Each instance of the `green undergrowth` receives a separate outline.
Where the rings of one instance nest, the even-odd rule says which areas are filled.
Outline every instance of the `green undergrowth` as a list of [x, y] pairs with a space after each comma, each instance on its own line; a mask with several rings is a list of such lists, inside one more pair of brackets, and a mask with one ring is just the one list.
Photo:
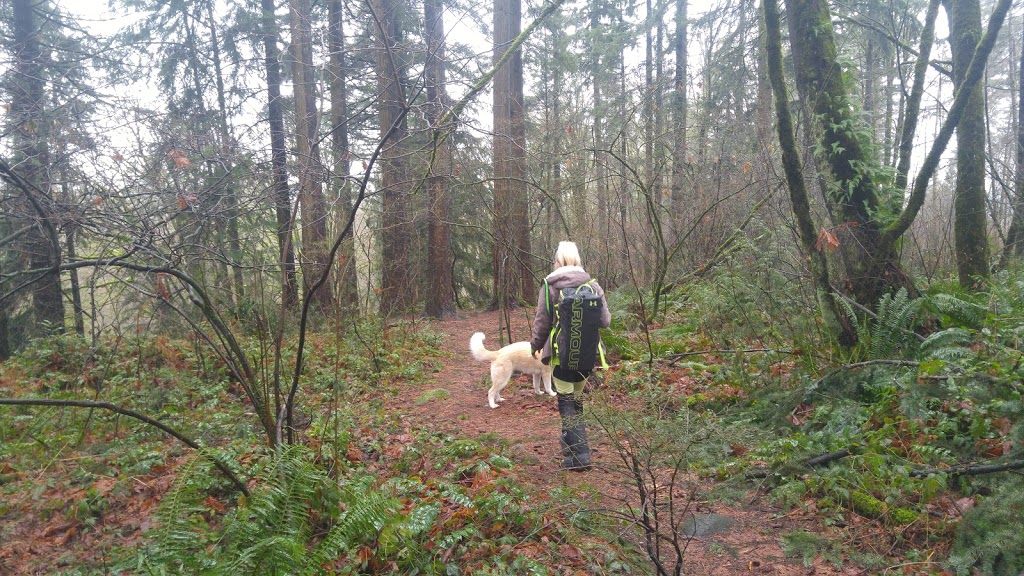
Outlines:
[[[1024, 385], [1024, 273], [998, 273], [983, 292], [968, 292], [951, 283], [932, 285], [916, 299], [901, 291], [883, 296], [870, 318], [848, 308], [858, 327], [859, 345], [849, 350], [838, 345], [820, 323], [815, 295], [781, 275], [753, 265], [744, 254], [701, 282], [682, 287], [663, 298], [667, 313], [647, 332], [631, 329], [618, 345], [631, 351], [614, 378], [617, 388], [635, 399], [639, 412], [703, 418], [718, 430], [694, 469], [717, 482], [709, 496], [735, 499], [750, 489], [769, 494], [778, 507], [815, 517], [829, 537], [793, 533], [783, 538], [784, 548], [809, 564], [815, 556], [836, 565], [851, 564], [873, 572], [902, 573], [907, 569], [962, 574], [1016, 574], [1024, 570], [1022, 547], [1024, 488], [1019, 481], [1020, 470], [985, 473], [979, 467], [1024, 461]], [[830, 454], [831, 460], [810, 466], [808, 460]]]
[[[393, 408], [396, 400], [425, 404], [447, 401], [442, 388], [403, 397], [405, 387], [421, 383], [440, 365], [439, 336], [427, 323], [350, 325], [309, 336], [291, 446], [271, 450], [241, 391], [202, 340], [148, 336], [105, 340], [92, 347], [70, 336], [38, 340], [0, 368], [0, 396], [105, 401], [155, 417], [205, 446], [199, 453], [134, 420], [98, 409], [0, 406], [0, 539], [63, 539], [68, 552], [35, 570], [66, 574], [304, 574], [480, 574], [647, 573], [653, 564], [685, 567], [686, 540], [664, 514], [693, 515], [705, 501], [719, 499], [739, 507], [765, 495], [779, 510], [777, 541], [793, 562], [830, 564], [875, 573], [1018, 574], [1024, 567], [1021, 469], [994, 472], [982, 466], [1013, 466], [1023, 460], [1024, 274], [1001, 273], [982, 292], [967, 292], [952, 284], [933, 284], [916, 297], [900, 291], [882, 297], [870, 317], [849, 306], [860, 340], [854, 349], [838, 346], [820, 319], [818, 295], [793, 280], [776, 256], [739, 249], [710, 275], [660, 295], [658, 318], [643, 318], [649, 298], [619, 290], [608, 297], [615, 321], [603, 336], [614, 364], [588, 401], [589, 428], [621, 494], [634, 496], [632, 507], [589, 506], [598, 494], [523, 479], [517, 461], [523, 457], [489, 435], [472, 440], [428, 428], [412, 429]], [[277, 363], [266, 342], [256, 338], [241, 343], [269, 387]], [[225, 461], [252, 493], [246, 498], [211, 463]], [[281, 357], [281, 382], [289, 382], [295, 342], [289, 341]], [[727, 548], [711, 536], [708, 552]]]
[[[97, 400], [142, 413], [178, 430], [204, 447], [199, 453], [150, 426], [102, 409], [0, 405], [0, 541], [59, 541], [56, 550], [21, 568], [55, 574], [494, 574], [627, 573], [636, 561], [597, 534], [595, 519], [572, 504], [587, 495], [524, 481], [508, 448], [491, 436], [470, 440], [427, 429], [411, 429], [392, 407], [404, 387], [422, 382], [441, 363], [439, 334], [427, 323], [386, 326], [369, 324], [309, 335], [297, 407], [294, 445], [271, 450], [241, 390], [232, 382], [222, 362], [199, 341], [155, 337], [103, 340], [94, 347], [69, 336], [38, 340], [0, 367], [0, 397]], [[270, 376], [275, 361], [265, 342], [242, 341], [253, 365]], [[250, 490], [247, 498], [211, 463], [224, 461]], [[288, 382], [294, 342], [283, 350], [282, 378]], [[417, 401], [444, 402], [445, 394], [433, 390]]]
[[206, 574], [549, 574], [572, 568], [587, 571], [595, 567], [583, 560], [587, 544], [558, 501], [544, 492], [530, 492], [515, 478], [513, 461], [497, 446], [437, 435], [423, 435], [407, 440], [391, 464], [351, 464], [338, 474], [329, 474], [310, 450], [296, 446], [264, 459], [255, 474], [253, 495], [221, 514], [210, 508], [209, 494], [217, 489], [215, 476], [203, 462], [186, 469], [164, 500], [159, 513], [160, 524], [147, 543], [121, 564], [124, 569], [151, 574], [201, 573]]

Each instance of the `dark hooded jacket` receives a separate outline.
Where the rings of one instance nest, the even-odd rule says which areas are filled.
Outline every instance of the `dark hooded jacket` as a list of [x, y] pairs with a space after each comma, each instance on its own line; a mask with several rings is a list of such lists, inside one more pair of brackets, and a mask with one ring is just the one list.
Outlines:
[[[592, 277], [580, 266], [564, 266], [556, 269], [546, 277], [550, 293], [546, 295], [542, 284], [539, 295], [533, 326], [531, 345], [533, 350], [543, 350], [541, 357], [544, 364], [548, 364], [552, 355], [552, 344], [548, 341], [554, 314], [547, 309], [548, 300], [555, 307], [558, 302], [558, 297], [561, 289], [577, 287], [590, 281]], [[602, 301], [602, 314], [600, 322], [600, 327], [605, 328], [610, 325], [611, 317], [603, 289], [595, 280], [592, 285]], [[568, 335], [563, 333], [560, 337], [559, 346], [567, 345]]]

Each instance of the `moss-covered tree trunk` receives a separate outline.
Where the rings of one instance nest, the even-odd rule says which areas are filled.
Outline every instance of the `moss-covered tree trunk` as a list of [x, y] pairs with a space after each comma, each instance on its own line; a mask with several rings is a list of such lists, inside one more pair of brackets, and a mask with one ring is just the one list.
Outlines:
[[[970, 95], [957, 130], [957, 171], [954, 201], [954, 232], [957, 269], [962, 286], [969, 286], [988, 277], [988, 260], [989, 256], [985, 202], [985, 107], [983, 85], [977, 82], [970, 90]], [[980, 0], [943, 0], [950, 22], [950, 39], [953, 55], [953, 78], [955, 90], [959, 91], [964, 83], [969, 65], [982, 34]]]
[[870, 131], [857, 117], [838, 57], [829, 7], [824, 0], [785, 0], [796, 72], [796, 83], [801, 99], [811, 105], [814, 118], [813, 127], [817, 137], [817, 158], [821, 166], [827, 168], [829, 184], [825, 198], [836, 221], [834, 233], [844, 254], [846, 278], [842, 290], [866, 306], [875, 306], [882, 294], [893, 288], [904, 286], [912, 290], [912, 283], [902, 270], [893, 244], [882, 242], [881, 227], [878, 217], [887, 207], [877, 182], [881, 174], [879, 162], [873, 150]]
[[784, 79], [779, 18], [777, 0], [763, 0], [762, 5], [765, 34], [765, 65], [774, 97], [777, 120], [777, 129], [782, 155], [782, 163], [788, 186], [791, 206], [796, 219], [798, 235], [808, 259], [817, 294], [824, 314], [836, 326], [840, 341], [848, 346], [856, 343], [856, 331], [851, 321], [840, 307], [832, 288], [827, 262], [823, 251], [817, 244], [811, 213], [809, 197], [806, 188], [789, 107], [789, 97]]
[[[932, 2], [922, 42], [921, 61], [915, 70], [915, 87], [909, 99], [895, 185], [887, 185], [875, 156], [872, 131], [858, 121], [837, 54], [829, 10], [825, 0], [786, 0], [797, 85], [801, 98], [812, 110], [816, 157], [827, 172], [829, 183], [825, 198], [837, 229], [834, 233], [844, 254], [846, 280], [842, 288], [864, 306], [875, 306], [882, 294], [898, 287], [914, 288], [900, 267], [896, 248], [901, 237], [909, 228], [924, 202], [927, 186], [954, 131], [963, 118], [1012, 0], [999, 0], [990, 18], [987, 32], [974, 42], [960, 86], [909, 193], [905, 198], [900, 194], [907, 180], [906, 174], [924, 71], [931, 44], [931, 28], [937, 5]], [[782, 79], [772, 77], [773, 84]]]

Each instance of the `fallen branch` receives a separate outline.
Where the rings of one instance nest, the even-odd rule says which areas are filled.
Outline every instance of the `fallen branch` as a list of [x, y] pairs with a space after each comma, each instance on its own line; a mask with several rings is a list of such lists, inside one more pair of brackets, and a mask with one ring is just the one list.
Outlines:
[[900, 367], [919, 367], [920, 363], [916, 361], [888, 359], [877, 359], [840, 366], [829, 371], [824, 375], [816, 380], [814, 384], [816, 386], [823, 384], [828, 379], [838, 373], [870, 366], [879, 365], [888, 365]]
[[[947, 474], [953, 476], [972, 476], [1024, 469], [1024, 460], [1015, 460], [999, 464], [989, 464], [972, 466], [968, 465], [959, 467], [914, 469], [909, 472], [909, 476], [917, 478], [935, 474]], [[852, 454], [851, 449], [846, 448], [814, 457], [803, 462], [805, 466], [812, 468], [844, 458]], [[759, 479], [766, 478], [771, 470], [765, 469], [755, 469], [746, 472], [744, 476], [749, 479]]]
[[[836, 451], [820, 455], [806, 460], [803, 464], [810, 468], [820, 466], [849, 456], [853, 453], [847, 447]], [[767, 469], [756, 469], [745, 472], [745, 478], [752, 479], [766, 478], [770, 471]]]
[[[0, 405], [27, 406], [47, 406], [93, 408], [104, 409], [142, 421], [161, 430], [192, 448], [202, 453], [202, 446], [176, 430], [146, 415], [105, 402], [63, 399], [23, 398], [0, 398]], [[248, 498], [250, 493], [244, 482], [239, 479], [224, 462], [207, 453], [202, 454], [207, 458]]]
[[689, 352], [677, 353], [666, 356], [665, 360], [670, 360], [668, 366], [674, 366], [676, 362], [685, 357], [689, 356], [709, 354], [733, 354], [761, 352], [783, 354], [797, 354], [792, 350], [779, 350], [764, 348], [753, 348], [751, 349], [728, 349], [708, 350]]
[[966, 466], [955, 468], [938, 468], [918, 469], [911, 471], [910, 477], [922, 477], [934, 474], [949, 474], [955, 476], [973, 476], [1013, 470], [1024, 469], [1024, 460], [1017, 460], [998, 464], [993, 464], [973, 466]]

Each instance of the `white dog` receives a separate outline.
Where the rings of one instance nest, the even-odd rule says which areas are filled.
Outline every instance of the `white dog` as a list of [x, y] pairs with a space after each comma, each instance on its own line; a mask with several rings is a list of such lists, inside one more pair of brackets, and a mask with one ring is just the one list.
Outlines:
[[[505, 400], [499, 395], [515, 371], [533, 376], [533, 387], [536, 394], [546, 393], [552, 396], [556, 395], [552, 388], [552, 367], [541, 362], [539, 358], [533, 356], [530, 343], [526, 341], [513, 343], [494, 351], [486, 349], [483, 343], [485, 336], [483, 332], [476, 332], [470, 339], [470, 349], [474, 358], [479, 361], [487, 361], [491, 363], [491, 386], [488, 392], [488, 403], [491, 408], [498, 408], [497, 402]], [[541, 390], [541, 380], [544, 385], [544, 391]]]

